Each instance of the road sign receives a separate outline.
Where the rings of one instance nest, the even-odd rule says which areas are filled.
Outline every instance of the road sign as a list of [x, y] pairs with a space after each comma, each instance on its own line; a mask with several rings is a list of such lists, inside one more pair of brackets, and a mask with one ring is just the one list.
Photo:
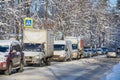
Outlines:
[[25, 18], [24, 21], [24, 28], [32, 28], [33, 26], [33, 19], [31, 18]]

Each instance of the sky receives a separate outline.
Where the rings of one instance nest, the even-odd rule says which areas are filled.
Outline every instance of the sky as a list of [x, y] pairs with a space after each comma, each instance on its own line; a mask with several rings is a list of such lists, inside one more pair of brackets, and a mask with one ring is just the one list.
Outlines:
[[116, 5], [117, 4], [117, 0], [109, 0], [112, 5]]

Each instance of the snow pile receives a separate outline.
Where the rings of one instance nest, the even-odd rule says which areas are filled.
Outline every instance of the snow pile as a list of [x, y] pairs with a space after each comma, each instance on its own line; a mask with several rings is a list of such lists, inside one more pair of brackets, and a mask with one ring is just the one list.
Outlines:
[[98, 63], [99, 61], [95, 59], [80, 59], [80, 62], [83, 64], [87, 64], [94, 63]]

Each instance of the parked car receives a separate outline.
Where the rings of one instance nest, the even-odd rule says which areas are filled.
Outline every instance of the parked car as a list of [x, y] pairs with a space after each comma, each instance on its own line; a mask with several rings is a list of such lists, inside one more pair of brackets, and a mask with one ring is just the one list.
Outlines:
[[119, 56], [120, 58], [120, 48], [117, 48], [116, 50], [117, 56]]
[[93, 56], [97, 56], [98, 55], [97, 52], [96, 48], [92, 48], [92, 54]]
[[117, 54], [115, 48], [112, 48], [108, 49], [107, 55], [106, 53], [107, 58], [111, 57], [116, 58], [117, 56]]
[[116, 51], [117, 54], [120, 55], [120, 48], [117, 48]]
[[102, 48], [97, 48], [97, 53], [98, 55], [102, 55]]
[[82, 55], [84, 58], [89, 57], [89, 49], [85, 48], [83, 52], [83, 55]]
[[21, 45], [18, 41], [14, 40], [0, 40], [0, 71], [4, 72], [6, 75], [10, 75], [12, 73], [13, 69], [15, 69], [19, 72], [22, 72], [23, 71], [24, 63], [24, 53], [22, 51]]
[[93, 52], [92, 48], [90, 48], [88, 49], [89, 57], [93, 57]]
[[104, 47], [100, 48], [102, 49], [102, 54], [107, 54], [108, 50], [108, 48]]
[[88, 47], [84, 47], [84, 49], [83, 56], [86, 57], [92, 57], [93, 56], [92, 51], [93, 50]]

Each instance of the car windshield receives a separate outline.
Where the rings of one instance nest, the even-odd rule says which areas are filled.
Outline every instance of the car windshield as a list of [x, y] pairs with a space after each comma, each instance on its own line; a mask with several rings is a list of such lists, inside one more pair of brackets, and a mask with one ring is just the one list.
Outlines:
[[23, 46], [23, 50], [26, 51], [35, 51], [40, 52], [41, 50], [41, 44], [35, 44], [25, 43]]
[[106, 51], [108, 49], [106, 48], [102, 48], [103, 51]]
[[101, 51], [101, 48], [98, 48], [97, 51]]
[[72, 49], [74, 50], [78, 49], [78, 48], [77, 44], [72, 44]]
[[65, 45], [54, 45], [54, 50], [65, 50]]
[[115, 49], [113, 48], [109, 48], [108, 51], [111, 52], [115, 52]]
[[93, 51], [90, 49], [88, 49], [88, 51]]
[[96, 51], [96, 49], [94, 48], [92, 48], [92, 51]]
[[9, 46], [7, 45], [0, 45], [0, 52], [8, 52], [9, 50]]
[[88, 52], [88, 49], [84, 49], [84, 52]]

